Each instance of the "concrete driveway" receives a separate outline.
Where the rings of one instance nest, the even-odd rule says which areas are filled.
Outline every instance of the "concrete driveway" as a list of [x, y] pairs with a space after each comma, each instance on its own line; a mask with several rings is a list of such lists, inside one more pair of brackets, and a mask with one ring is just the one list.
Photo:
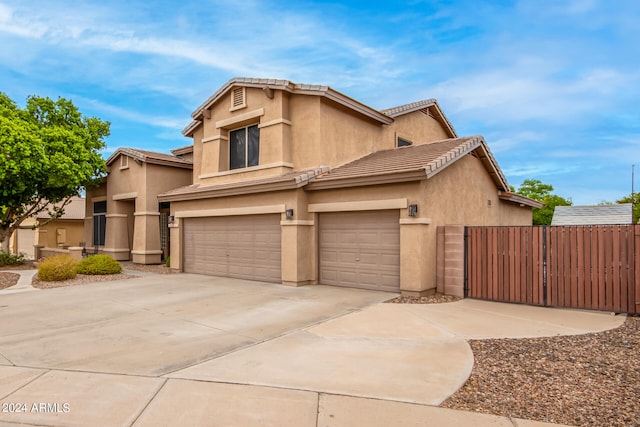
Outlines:
[[453, 425], [536, 425], [540, 423], [434, 408], [462, 385], [470, 374], [474, 358], [465, 339], [494, 334], [501, 336], [531, 336], [581, 333], [618, 326], [624, 318], [593, 313], [566, 311], [472, 301], [426, 306], [379, 304], [393, 294], [320, 286], [297, 288], [196, 275], [152, 275], [136, 279], [21, 293], [0, 293], [0, 423], [23, 423], [37, 425], [81, 425], [94, 424], [119, 426], [196, 425], [277, 425], [281, 426], [394, 425]]

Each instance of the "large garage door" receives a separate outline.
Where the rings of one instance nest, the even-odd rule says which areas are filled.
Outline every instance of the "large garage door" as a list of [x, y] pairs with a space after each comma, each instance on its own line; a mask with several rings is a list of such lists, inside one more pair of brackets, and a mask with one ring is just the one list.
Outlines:
[[399, 292], [400, 286], [400, 241], [399, 212], [395, 210], [383, 211], [336, 213], [322, 213], [319, 218], [320, 250], [319, 260], [320, 266], [320, 284]]
[[273, 282], [281, 282], [281, 247], [280, 215], [256, 215], [229, 217], [184, 218], [184, 244], [184, 271], [195, 273]]

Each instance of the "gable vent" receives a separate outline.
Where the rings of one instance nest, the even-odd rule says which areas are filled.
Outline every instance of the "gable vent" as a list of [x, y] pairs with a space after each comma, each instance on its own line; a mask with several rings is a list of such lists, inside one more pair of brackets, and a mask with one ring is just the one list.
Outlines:
[[435, 116], [434, 116], [429, 108], [425, 108], [420, 110], [422, 113], [430, 117], [435, 119]]
[[241, 88], [237, 88], [233, 89], [231, 101], [232, 103], [231, 108], [232, 110], [241, 108], [246, 107], [245, 87], [239, 87]]

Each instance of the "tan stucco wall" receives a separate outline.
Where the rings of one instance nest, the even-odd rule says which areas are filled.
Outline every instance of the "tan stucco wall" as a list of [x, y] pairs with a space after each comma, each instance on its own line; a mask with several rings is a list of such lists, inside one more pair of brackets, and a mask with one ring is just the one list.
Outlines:
[[[337, 166], [359, 158], [375, 151], [394, 148], [397, 136], [403, 136], [418, 144], [444, 139], [449, 136], [443, 126], [436, 120], [419, 111], [400, 116], [393, 123], [386, 125], [348, 109], [334, 102], [318, 96], [294, 95], [278, 90], [273, 91], [274, 98], [270, 100], [261, 88], [246, 88], [247, 107], [231, 110], [231, 90], [211, 107], [203, 119], [203, 123], [194, 133], [194, 160], [193, 183], [211, 185], [278, 175], [295, 170], [303, 170], [324, 166]], [[253, 124], [260, 125], [260, 143], [259, 166], [238, 170], [229, 171], [228, 137], [231, 130]]]
[[139, 263], [159, 263], [161, 258], [159, 227], [159, 204], [157, 198], [159, 193], [191, 184], [192, 170], [147, 163], [139, 163], [130, 158], [127, 168], [120, 168], [120, 159], [116, 158], [110, 166], [108, 178], [100, 187], [87, 193], [87, 216], [85, 220], [84, 237], [88, 246], [93, 246], [93, 201], [100, 200], [107, 200], [107, 219], [104, 252], [119, 260], [132, 260]]
[[397, 137], [401, 137], [410, 141], [415, 145], [419, 145], [433, 141], [437, 141], [450, 138], [450, 136], [442, 125], [434, 118], [419, 111], [396, 117], [393, 126], [387, 127], [384, 138], [386, 140], [390, 140], [395, 142]]
[[468, 154], [427, 181], [423, 181], [423, 195], [426, 205], [420, 209], [435, 222], [441, 225], [450, 224], [479, 225], [531, 225], [532, 219], [531, 208], [519, 206], [515, 204], [501, 201], [495, 184], [482, 164], [480, 160]]
[[[36, 230], [37, 236], [37, 243], [35, 244], [50, 248], [56, 248], [62, 243], [68, 246], [79, 246], [84, 240], [84, 220], [54, 220], [40, 227]], [[61, 238], [57, 238], [59, 234]]]

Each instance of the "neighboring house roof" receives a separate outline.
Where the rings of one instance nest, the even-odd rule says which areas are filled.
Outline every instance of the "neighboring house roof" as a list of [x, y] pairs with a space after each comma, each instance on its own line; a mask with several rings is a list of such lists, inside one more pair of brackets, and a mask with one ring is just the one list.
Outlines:
[[190, 200], [231, 196], [235, 195], [286, 190], [297, 188], [304, 186], [314, 177], [329, 170], [328, 166], [320, 168], [290, 173], [278, 176], [214, 185], [209, 185], [203, 186], [196, 184], [175, 189], [158, 195], [159, 202]]
[[179, 156], [187, 154], [193, 153], [193, 143], [189, 145], [185, 146], [171, 150], [171, 153], [176, 156]]
[[[334, 101], [383, 124], [390, 124], [397, 115], [409, 113], [408, 109], [410, 104], [386, 110], [379, 111], [335, 90], [328, 86], [305, 84], [299, 84], [286, 80], [236, 77], [230, 80], [203, 103], [192, 113], [193, 121], [183, 129], [183, 136], [191, 136], [195, 130], [202, 122], [205, 111], [234, 87], [251, 87], [260, 88], [266, 91], [275, 89], [297, 94], [321, 96]], [[452, 137], [458, 136], [435, 100], [420, 101], [423, 105], [416, 110], [432, 107], [434, 117], [442, 123], [451, 133]], [[407, 109], [398, 114], [393, 112], [397, 109]]]
[[436, 99], [428, 99], [407, 104], [387, 109], [381, 110], [382, 113], [394, 118], [417, 111], [420, 111], [432, 117], [440, 122], [450, 133], [451, 137], [457, 137], [457, 134], [453, 126], [444, 114]]
[[[64, 215], [57, 219], [64, 220], [84, 220], [85, 216], [85, 199], [80, 197], [73, 197], [68, 205], [64, 209]], [[41, 212], [37, 215], [37, 219], [48, 219], [51, 217], [45, 212]]]
[[135, 160], [139, 162], [169, 166], [190, 169], [194, 168], [192, 162], [181, 158], [174, 155], [125, 147], [120, 147], [107, 159], [106, 164], [109, 165], [117, 159], [119, 155], [123, 154], [131, 157]]
[[600, 225], [623, 224], [632, 224], [633, 220], [633, 208], [632, 204], [616, 204], [614, 205], [578, 206], [559, 206], [555, 207], [551, 225]]

